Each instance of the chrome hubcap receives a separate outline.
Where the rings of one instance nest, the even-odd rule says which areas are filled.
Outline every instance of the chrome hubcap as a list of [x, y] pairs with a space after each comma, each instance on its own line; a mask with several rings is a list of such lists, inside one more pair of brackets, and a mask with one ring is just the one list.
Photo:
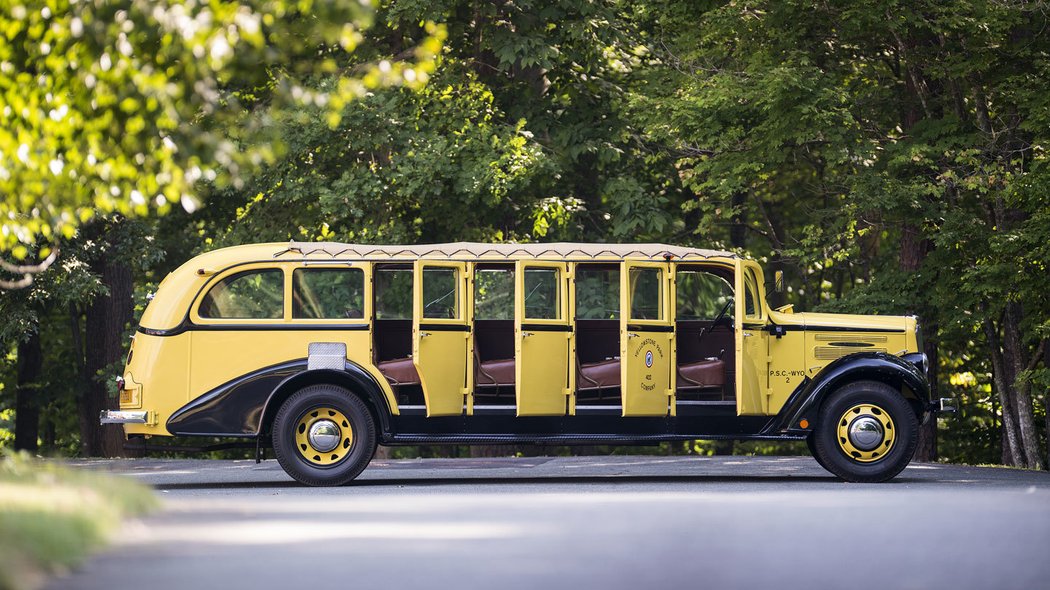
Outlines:
[[862, 451], [869, 451], [876, 448], [882, 443], [884, 436], [884, 432], [882, 424], [876, 419], [870, 416], [861, 416], [851, 422], [848, 431], [848, 435], [851, 443], [858, 449]]
[[339, 427], [335, 422], [325, 419], [321, 419], [313, 423], [310, 427], [308, 433], [308, 439], [312, 447], [318, 451], [323, 452], [329, 452], [336, 448], [340, 442], [341, 434]]

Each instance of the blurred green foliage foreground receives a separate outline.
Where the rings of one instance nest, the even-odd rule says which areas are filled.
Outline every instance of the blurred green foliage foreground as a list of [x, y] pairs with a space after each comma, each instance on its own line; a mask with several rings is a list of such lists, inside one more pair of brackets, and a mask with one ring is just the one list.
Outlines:
[[23, 454], [0, 457], [0, 590], [22, 590], [39, 586], [46, 574], [57, 573], [78, 563], [107, 540], [124, 518], [145, 513], [157, 504], [149, 489], [133, 481], [83, 470], [76, 471], [57, 464], [33, 459]]

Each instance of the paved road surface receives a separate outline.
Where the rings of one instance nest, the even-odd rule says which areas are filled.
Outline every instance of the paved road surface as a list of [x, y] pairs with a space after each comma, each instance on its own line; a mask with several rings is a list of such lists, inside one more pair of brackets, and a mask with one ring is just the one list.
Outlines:
[[453, 459], [373, 462], [355, 486], [309, 489], [292, 482], [273, 461], [129, 460], [76, 462], [85, 468], [112, 470], [154, 485], [165, 501], [165, 511], [127, 526], [120, 542], [67, 577], [53, 580], [51, 590], [148, 587], [152, 590], [306, 588], [506, 590], [521, 589], [815, 589], [1037, 589], [1050, 587], [1050, 474], [1014, 470], [914, 464], [889, 484], [846, 484], [833, 479], [810, 458], [584, 457], [577, 458]]

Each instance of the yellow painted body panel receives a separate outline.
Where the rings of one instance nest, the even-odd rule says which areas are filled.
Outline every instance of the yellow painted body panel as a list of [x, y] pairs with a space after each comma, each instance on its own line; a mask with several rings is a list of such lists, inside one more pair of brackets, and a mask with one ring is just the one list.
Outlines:
[[262, 368], [294, 360], [308, 358], [309, 344], [319, 342], [346, 343], [348, 359], [370, 371], [381, 384], [386, 380], [373, 368], [369, 352], [369, 331], [305, 330], [191, 331], [191, 342], [190, 391], [200, 395], [227, 382]]
[[[428, 416], [451, 416], [463, 414], [467, 404], [465, 398], [469, 393], [467, 378], [468, 360], [470, 356], [470, 332], [464, 329], [460, 330], [454, 328], [467, 328], [466, 302], [469, 282], [466, 276], [466, 264], [459, 262], [446, 262], [416, 261], [414, 266], [413, 323], [413, 362], [421, 380]], [[423, 309], [430, 302], [424, 301], [424, 269], [449, 269], [455, 271], [456, 291], [452, 296], [456, 298], [458, 318], [424, 318]]]
[[[767, 410], [776, 413], [783, 405], [787, 398], [801, 383], [807, 376], [811, 377], [816, 373], [806, 373], [804, 338], [806, 333], [801, 330], [787, 330], [782, 337], [768, 336], [766, 338], [770, 360], [767, 377], [771, 393]], [[784, 314], [769, 310], [769, 318], [772, 323], [789, 327], [802, 325], [794, 322], [801, 314]]]
[[915, 333], [916, 320], [910, 317], [820, 313], [787, 313], [768, 311], [772, 323], [789, 328], [781, 338], [769, 336], [770, 378], [771, 393], [767, 413], [776, 414], [783, 406], [788, 397], [806, 377], [812, 378], [831, 362], [843, 356], [859, 352], [885, 352], [898, 356], [918, 351]]
[[[568, 298], [570, 289], [567, 263], [531, 262], [517, 261], [515, 271], [515, 375], [517, 416], [554, 416], [565, 415], [570, 406], [569, 401], [573, 391], [570, 384], [572, 364], [570, 354], [573, 347], [573, 333], [568, 331], [545, 330], [541, 328], [558, 328], [570, 326]], [[557, 273], [558, 292], [557, 297], [558, 318], [526, 318], [525, 305], [525, 274], [528, 269], [548, 269]]]
[[170, 435], [165, 426], [168, 417], [190, 400], [188, 376], [190, 367], [190, 332], [168, 337], [152, 336], [138, 332], [134, 339], [131, 361], [125, 369], [124, 376], [126, 382], [135, 384], [136, 390], [131, 404], [121, 403], [121, 409], [143, 409], [152, 412], [151, 417], [147, 424], [125, 424], [126, 434], [144, 434], [164, 436]]
[[[672, 381], [674, 354], [674, 319], [672, 315], [670, 264], [661, 262], [627, 261], [621, 273], [620, 350], [622, 416], [666, 416], [673, 396]], [[636, 281], [631, 278], [633, 269], [651, 269], [659, 272], [659, 318], [631, 318], [632, 300], [638, 294]]]

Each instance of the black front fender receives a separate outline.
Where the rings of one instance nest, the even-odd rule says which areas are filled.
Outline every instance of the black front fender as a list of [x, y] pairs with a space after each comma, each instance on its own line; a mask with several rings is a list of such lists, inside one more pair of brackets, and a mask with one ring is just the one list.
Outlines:
[[[840, 358], [830, 363], [811, 379], [807, 377], [791, 394], [780, 411], [763, 430], [761, 434], [805, 434], [811, 431], [823, 400], [840, 387], [852, 381], [864, 380], [879, 381], [897, 388], [906, 388], [916, 396], [916, 405], [920, 414], [930, 406], [930, 388], [926, 377], [916, 364], [891, 354], [876, 352], [860, 352]], [[807, 422], [807, 428], [800, 425], [803, 420]]]

